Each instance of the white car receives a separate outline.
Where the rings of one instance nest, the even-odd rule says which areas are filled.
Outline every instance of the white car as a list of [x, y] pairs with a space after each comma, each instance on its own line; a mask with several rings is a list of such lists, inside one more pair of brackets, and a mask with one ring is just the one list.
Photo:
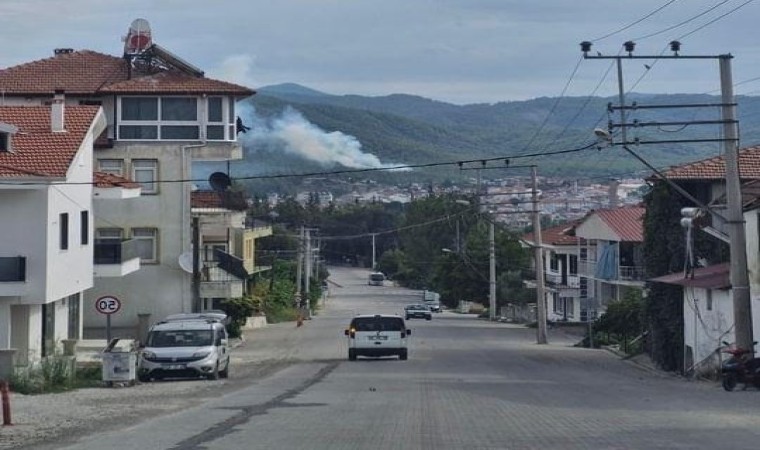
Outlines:
[[145, 346], [141, 349], [138, 364], [138, 377], [141, 382], [168, 377], [205, 377], [209, 379], [228, 378], [230, 359], [228, 344], [228, 336], [224, 325], [226, 318], [222, 314], [179, 314], [167, 317], [150, 328]]
[[353, 362], [359, 356], [379, 357], [384, 356], [397, 356], [401, 360], [406, 360], [408, 356], [408, 337], [412, 331], [407, 329], [403, 318], [396, 315], [360, 315], [353, 318], [345, 334], [348, 339], [348, 359]]

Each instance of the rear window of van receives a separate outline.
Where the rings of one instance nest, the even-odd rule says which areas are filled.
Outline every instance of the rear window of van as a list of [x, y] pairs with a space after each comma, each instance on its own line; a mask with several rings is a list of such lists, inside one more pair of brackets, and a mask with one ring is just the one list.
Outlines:
[[365, 318], [354, 318], [351, 323], [351, 328], [357, 331], [403, 331], [404, 327], [403, 319], [395, 317], [367, 317]]

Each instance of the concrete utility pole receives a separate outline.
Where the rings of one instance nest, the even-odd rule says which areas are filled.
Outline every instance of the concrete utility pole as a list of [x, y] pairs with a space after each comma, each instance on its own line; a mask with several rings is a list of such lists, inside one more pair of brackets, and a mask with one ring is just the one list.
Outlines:
[[[303, 252], [304, 232], [304, 228], [305, 227], [301, 226], [298, 243], [297, 256], [296, 287], [296, 297], [300, 300], [301, 295], [302, 291], [302, 283], [303, 261]], [[298, 307], [302, 306], [299, 303]]]
[[738, 162], [738, 136], [733, 89], [731, 63], [732, 55], [721, 55], [719, 59], [720, 69], [722, 100], [722, 109], [725, 168], [726, 172], [727, 222], [730, 240], [730, 279], [732, 288], [735, 329], [735, 340], [737, 346], [754, 351], [753, 338], [751, 303], [747, 267], [745, 225], [743, 216], [740, 177]]
[[497, 303], [496, 300], [496, 273], [495, 250], [495, 229], [494, 220], [489, 221], [489, 317], [491, 321], [496, 321], [496, 315]]
[[[662, 179], [677, 191], [719, 220], [724, 221], [729, 232], [730, 254], [730, 279], [732, 288], [735, 337], [735, 345], [754, 351], [751, 303], [747, 269], [746, 242], [741, 193], [741, 182], [738, 163], [738, 122], [736, 118], [736, 106], [734, 98], [731, 65], [732, 55], [679, 55], [681, 43], [677, 41], [670, 42], [670, 47], [674, 54], [649, 56], [633, 55], [635, 43], [631, 41], [623, 43], [624, 49], [628, 52], [627, 56], [605, 56], [600, 53], [596, 56], [589, 55], [593, 43], [584, 40], [580, 45], [585, 59], [617, 59], [618, 74], [621, 104], [617, 107], [609, 106], [610, 110], [620, 109], [621, 124], [609, 123], [610, 131], [615, 127], [621, 127], [623, 142], [615, 142], [610, 132], [606, 138], [609, 145], [620, 145], [652, 170]], [[722, 99], [720, 104], [664, 105], [632, 105], [627, 107], [624, 103], [622, 81], [622, 59], [678, 60], [715, 59], [719, 60]], [[694, 143], [696, 142], [722, 142], [724, 150], [727, 208], [727, 216], [723, 216], [712, 208], [696, 199], [682, 188], [665, 177], [645, 160], [627, 146], [631, 144]], [[626, 127], [639, 127], [671, 125], [714, 125], [720, 123], [723, 127], [723, 136], [716, 139], [643, 140], [627, 141]], [[721, 106], [721, 121], [707, 120], [683, 122], [640, 122], [633, 124], [626, 123], [624, 110], [628, 109], [691, 108], [703, 108]]]
[[547, 344], [547, 338], [546, 321], [547, 317], [544, 278], [543, 252], [538, 194], [537, 172], [535, 166], [531, 167], [532, 183], [533, 228], [535, 239], [534, 254], [536, 269], [537, 320], [537, 344]]
[[371, 262], [372, 266], [371, 266], [373, 270], [375, 269], [376, 265], [376, 234], [373, 233], [371, 236], [372, 236], [372, 260]]
[[308, 305], [308, 297], [310, 289], [310, 280], [312, 269], [312, 263], [311, 234], [311, 229], [306, 228], [305, 231], [305, 257], [304, 280], [304, 296], [305, 304]]

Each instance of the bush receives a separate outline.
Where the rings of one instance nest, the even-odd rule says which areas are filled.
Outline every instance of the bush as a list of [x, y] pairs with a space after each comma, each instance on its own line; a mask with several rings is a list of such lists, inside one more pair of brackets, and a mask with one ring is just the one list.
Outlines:
[[77, 374], [75, 367], [76, 362], [75, 358], [68, 356], [54, 355], [49, 357], [43, 358], [40, 362], [30, 366], [16, 369], [12, 375], [10, 381], [11, 389], [15, 392], [26, 394], [36, 394], [50, 392], [59, 392], [73, 389], [78, 386], [76, 382]]
[[226, 326], [230, 337], [236, 338], [241, 336], [242, 328], [245, 324], [248, 318], [253, 314], [256, 309], [256, 301], [250, 297], [243, 297], [239, 298], [226, 299], [220, 304], [221, 308], [230, 318], [230, 323]]

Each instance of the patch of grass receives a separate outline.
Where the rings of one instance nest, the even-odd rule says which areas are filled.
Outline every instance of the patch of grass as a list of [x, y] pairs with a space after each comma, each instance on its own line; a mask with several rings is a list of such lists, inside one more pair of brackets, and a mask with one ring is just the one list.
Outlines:
[[27, 395], [60, 392], [86, 387], [94, 387], [102, 384], [101, 366], [96, 366], [85, 368], [76, 368], [76, 360], [71, 356], [54, 355], [43, 359], [39, 362], [29, 366], [16, 368], [10, 379], [10, 387], [12, 391]]

